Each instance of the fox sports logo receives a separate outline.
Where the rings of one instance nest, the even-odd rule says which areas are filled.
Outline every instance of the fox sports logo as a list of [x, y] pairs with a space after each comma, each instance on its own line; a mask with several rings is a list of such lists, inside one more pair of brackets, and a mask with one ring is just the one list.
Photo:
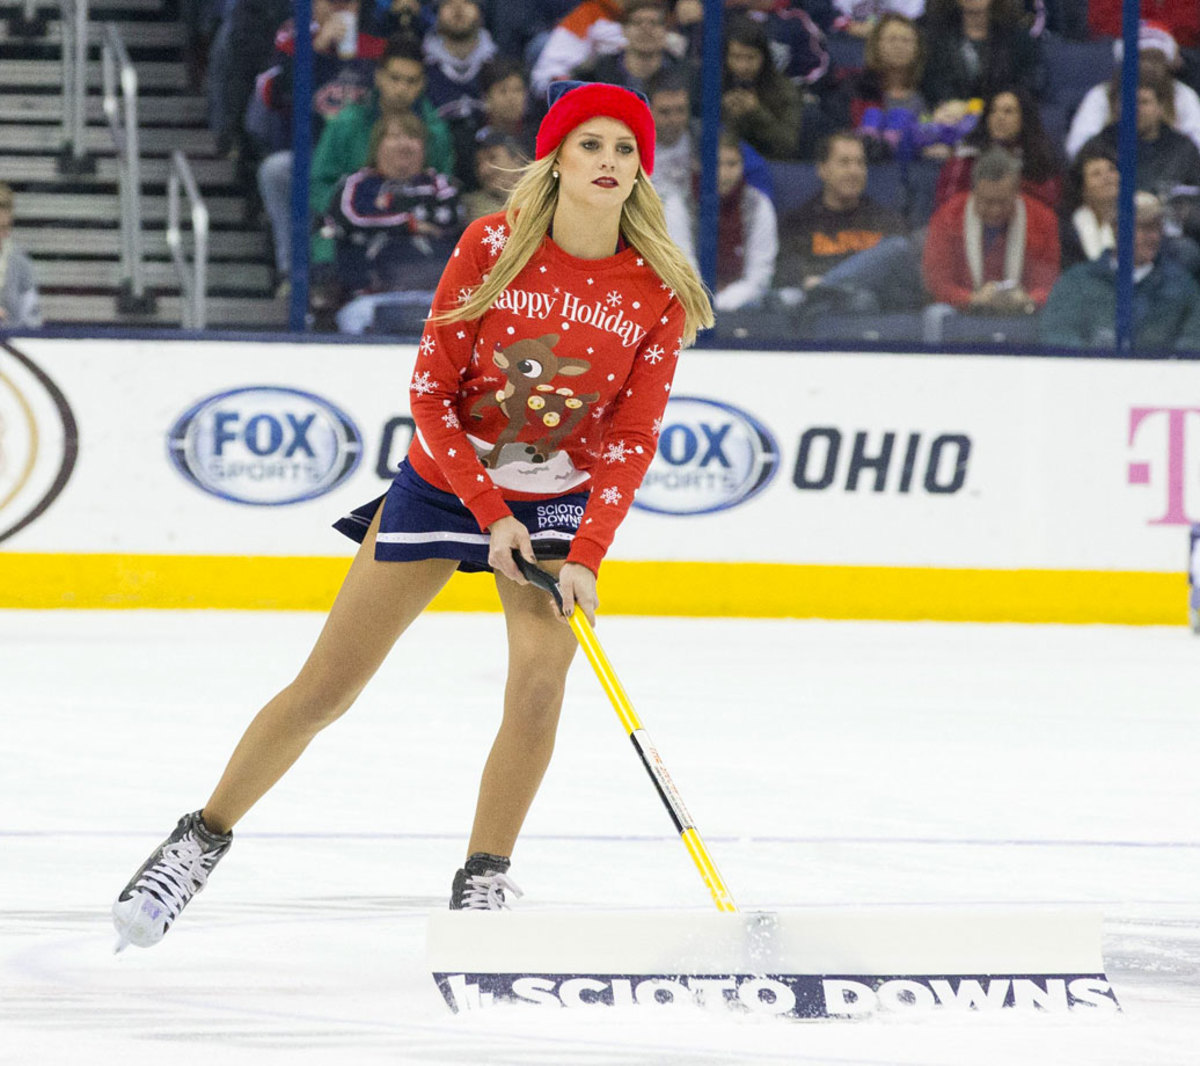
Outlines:
[[672, 397], [665, 411], [656, 454], [633, 505], [655, 513], [678, 515], [705, 514], [734, 507], [758, 493], [769, 483], [778, 468], [779, 450], [771, 433], [752, 415], [732, 405], [695, 397]]
[[333, 404], [314, 394], [286, 387], [254, 386], [219, 393], [200, 400], [176, 420], [168, 439], [170, 458], [181, 474], [197, 487], [223, 499], [242, 504], [271, 506], [295, 503], [321, 496], [346, 480], [358, 466], [362, 455], [362, 436], [352, 420]]

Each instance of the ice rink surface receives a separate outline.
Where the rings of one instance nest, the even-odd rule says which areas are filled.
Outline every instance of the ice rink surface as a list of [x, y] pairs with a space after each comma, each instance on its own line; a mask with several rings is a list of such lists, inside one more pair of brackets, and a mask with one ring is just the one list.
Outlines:
[[[319, 738], [293, 770], [239, 825], [233, 850], [163, 944], [114, 956], [108, 909], [117, 892], [184, 811], [201, 807], [249, 717], [297, 668], [323, 621], [312, 614], [121, 612], [0, 612], [0, 1063], [44, 1066], [152, 1063], [274, 1066], [389, 1063], [410, 1066], [787, 1063], [834, 1066], [1195, 1066], [1200, 1058], [1200, 644], [1186, 629], [604, 618], [598, 633], [742, 908], [1051, 901], [1103, 912], [1105, 962], [1124, 1014], [879, 1016], [856, 1021], [800, 1022], [670, 1011], [500, 1009], [464, 1017], [447, 1013], [423, 964], [425, 915], [442, 906], [465, 846], [478, 774], [496, 723], [505, 660], [498, 616], [430, 614], [415, 625], [353, 711]], [[556, 758], [528, 823], [512, 869], [528, 907], [707, 908], [712, 904], [583, 657], [574, 665]]]

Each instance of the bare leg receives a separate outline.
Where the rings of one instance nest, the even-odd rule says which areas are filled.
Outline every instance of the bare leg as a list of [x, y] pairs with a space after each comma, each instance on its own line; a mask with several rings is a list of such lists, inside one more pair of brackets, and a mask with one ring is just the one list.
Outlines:
[[304, 751], [311, 739], [348, 709], [390, 651], [392, 645], [446, 583], [458, 565], [452, 560], [434, 559], [408, 563], [375, 561], [374, 546], [379, 517], [377, 513], [355, 558], [311, 654], [294, 681], [266, 704], [247, 728], [202, 814], [205, 823], [215, 832], [226, 832], [268, 791]]
[[[577, 644], [572, 631], [557, 618], [550, 598], [542, 589], [518, 585], [497, 574], [497, 586], [505, 612], [509, 649], [508, 676], [505, 690], [503, 719], [483, 772], [468, 853], [481, 852], [510, 857], [519, 832], [552, 755], [567, 671]], [[562, 563], [545, 566], [556, 574]]]

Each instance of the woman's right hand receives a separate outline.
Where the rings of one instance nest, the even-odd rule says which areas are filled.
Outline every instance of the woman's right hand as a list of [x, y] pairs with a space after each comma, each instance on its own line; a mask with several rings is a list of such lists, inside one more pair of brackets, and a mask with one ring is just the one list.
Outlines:
[[512, 556], [513, 549], [517, 550], [529, 563], [536, 563], [529, 533], [526, 527], [513, 516], [509, 515], [495, 521], [488, 526], [489, 538], [489, 551], [488, 562], [492, 568], [518, 584], [527, 584]]

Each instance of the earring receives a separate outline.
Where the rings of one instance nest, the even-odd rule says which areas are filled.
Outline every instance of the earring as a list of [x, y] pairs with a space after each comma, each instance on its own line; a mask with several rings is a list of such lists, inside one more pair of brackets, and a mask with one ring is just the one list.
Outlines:
[[552, 177], [557, 180], [559, 178], [559, 174], [557, 170], [553, 170], [555, 171], [552, 171]]

